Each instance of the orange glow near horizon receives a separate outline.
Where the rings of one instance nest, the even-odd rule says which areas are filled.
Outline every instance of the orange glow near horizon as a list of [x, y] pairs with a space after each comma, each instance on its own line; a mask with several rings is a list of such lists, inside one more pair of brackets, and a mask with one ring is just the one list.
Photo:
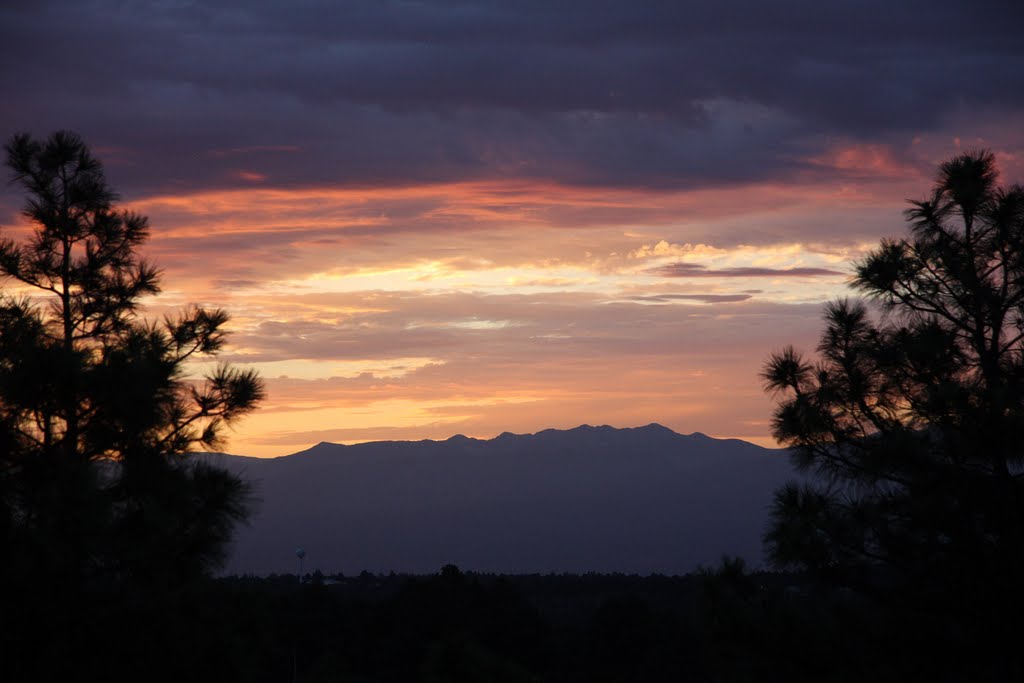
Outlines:
[[[366, 187], [276, 187], [262, 174], [239, 172], [245, 187], [140, 197], [122, 206], [148, 216], [154, 232], [143, 254], [164, 269], [163, 293], [147, 302], [146, 315], [159, 317], [191, 303], [226, 308], [232, 315], [230, 340], [221, 359], [256, 369], [265, 378], [269, 395], [264, 405], [229, 431], [226, 451], [255, 456], [282, 456], [325, 440], [346, 443], [385, 439], [444, 439], [457, 433], [480, 438], [590, 423], [627, 427], [657, 422], [683, 433], [698, 432], [770, 445], [771, 399], [762, 393], [758, 372], [766, 355], [788, 343], [814, 350], [823, 301], [851, 294], [846, 284], [851, 264], [885, 235], [901, 235], [904, 198], [919, 194], [929, 180], [878, 146], [839, 146], [807, 162], [809, 170], [823, 165], [851, 172], [841, 183], [795, 180], [680, 191], [580, 187], [519, 180]], [[191, 374], [198, 378], [209, 365], [194, 362]], [[25, 233], [22, 222], [6, 227], [7, 234]]]
[[[249, 188], [152, 197], [131, 202], [128, 208], [148, 215], [155, 230], [150, 252], [166, 269], [164, 294], [152, 303], [163, 312], [190, 301], [229, 309], [234, 333], [224, 358], [258, 370], [267, 382], [270, 397], [259, 411], [236, 426], [226, 450], [257, 456], [284, 455], [323, 441], [350, 443], [382, 439], [443, 439], [457, 433], [480, 438], [590, 423], [634, 426], [658, 422], [685, 433], [696, 431], [768, 444], [769, 399], [762, 394], [757, 376], [762, 357], [788, 341], [813, 347], [821, 301], [844, 293], [849, 264], [872, 243], [858, 231], [793, 233], [793, 223], [812, 226], [825, 207], [845, 209], [848, 223], [894, 205], [895, 191], [885, 184], [864, 184], [848, 202], [834, 186], [767, 185], [675, 192], [560, 187], [548, 184], [475, 182], [405, 187], [329, 188]], [[701, 270], [699, 276], [665, 277], [658, 268], [683, 262]]]
[[[772, 401], [759, 377], [765, 359], [788, 344], [814, 356], [826, 301], [859, 295], [850, 285], [857, 264], [884, 239], [908, 236], [907, 201], [928, 199], [941, 164], [969, 151], [991, 150], [1004, 187], [1024, 183], [1020, 30], [1009, 14], [951, 2], [932, 12], [891, 2], [881, 23], [875, 6], [819, 3], [799, 9], [752, 3], [739, 8], [711, 3], [696, 14], [682, 3], [560, 2], [118, 2], [68, 2], [7, 0], [0, 10], [8, 34], [2, 131], [9, 158], [0, 192], [0, 240], [31, 240], [25, 190], [54, 156], [19, 162], [21, 144], [36, 145], [59, 131], [78, 136], [101, 166], [118, 208], [147, 218], [151, 231], [138, 256], [159, 270], [160, 292], [139, 302], [138, 316], [155, 324], [193, 306], [225, 310], [227, 339], [216, 359], [188, 359], [183, 381], [197, 381], [221, 362], [253, 370], [266, 380], [267, 397], [254, 413], [225, 429], [225, 452], [262, 457], [292, 454], [320, 442], [476, 438], [602, 424], [620, 428], [658, 423], [674, 430], [771, 444]], [[0, 280], [0, 295], [24, 296], [45, 305], [52, 294]]]

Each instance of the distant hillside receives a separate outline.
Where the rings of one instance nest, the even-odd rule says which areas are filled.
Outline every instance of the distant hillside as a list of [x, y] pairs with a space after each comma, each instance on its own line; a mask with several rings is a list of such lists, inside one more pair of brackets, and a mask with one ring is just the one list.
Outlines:
[[698, 433], [683, 436], [657, 424], [632, 429], [583, 426], [569, 430], [548, 430], [526, 436], [506, 433], [487, 441], [457, 435], [445, 441], [375, 442], [349, 446], [323, 443], [293, 455], [270, 459], [215, 455], [209, 457], [254, 482], [261, 502], [250, 526], [240, 530], [227, 573], [295, 572], [294, 547], [307, 549], [306, 570], [432, 572], [448, 562], [470, 570], [501, 572], [637, 572], [686, 573], [700, 564], [714, 564], [723, 553], [742, 556], [756, 565], [761, 561], [761, 536], [773, 490], [792, 475], [785, 451], [766, 449], [738, 440], [717, 440]]

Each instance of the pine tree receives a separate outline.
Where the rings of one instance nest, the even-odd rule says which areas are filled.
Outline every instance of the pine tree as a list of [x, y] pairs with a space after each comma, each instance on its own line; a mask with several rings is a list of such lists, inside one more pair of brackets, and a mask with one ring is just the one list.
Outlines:
[[911, 237], [885, 240], [857, 265], [853, 284], [867, 300], [834, 302], [828, 306], [816, 363], [788, 348], [768, 359], [764, 373], [767, 389], [780, 395], [773, 426], [776, 437], [791, 449], [797, 466], [812, 474], [807, 484], [791, 484], [776, 493], [767, 547], [777, 566], [799, 569], [895, 605], [944, 618], [961, 628], [991, 635], [1000, 619], [1015, 619], [1024, 602], [1020, 573], [1024, 558], [1024, 187], [999, 187], [995, 158], [989, 152], [963, 154], [941, 165], [932, 193], [906, 211]]
[[78, 135], [60, 131], [43, 142], [21, 134], [6, 144], [7, 164], [27, 196], [24, 213], [34, 230], [22, 244], [8, 238], [0, 239], [0, 273], [9, 279], [0, 297], [0, 522], [11, 561], [4, 567], [16, 576], [61, 576], [62, 581], [88, 581], [100, 577], [171, 583], [205, 573], [222, 559], [234, 525], [245, 519], [249, 489], [243, 480], [188, 456], [194, 449], [216, 447], [224, 426], [255, 408], [265, 391], [255, 372], [221, 365], [201, 382], [186, 379], [187, 360], [216, 354], [224, 345], [227, 313], [193, 307], [176, 319], [148, 320], [141, 314], [141, 300], [159, 293], [159, 272], [137, 254], [150, 233], [146, 217], [114, 208], [118, 198], [106, 181], [102, 166]]

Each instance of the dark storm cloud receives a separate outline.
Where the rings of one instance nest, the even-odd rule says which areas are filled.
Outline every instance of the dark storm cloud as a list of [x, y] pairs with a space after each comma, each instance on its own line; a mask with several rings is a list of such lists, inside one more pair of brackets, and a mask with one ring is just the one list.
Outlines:
[[130, 2], [113, 1], [8, 3], [0, 12], [1, 86], [0, 123], [5, 130], [75, 128], [106, 153], [112, 176], [126, 192], [254, 183], [398, 183], [512, 176], [581, 184], [686, 187], [757, 180], [797, 171], [831, 139], [880, 140], [907, 145], [912, 134], [933, 130], [963, 107], [1019, 112], [1024, 105], [1024, 48], [1018, 32], [1023, 11], [1012, 3], [862, 3], [745, 2], [693, 8], [678, 2], [480, 2], [307, 1], [303, 2]]
[[759, 277], [806, 277], [844, 275], [840, 271], [811, 267], [778, 268], [756, 267], [740, 267], [712, 269], [700, 264], [684, 262], [680, 262], [648, 269], [647, 272], [665, 277], [680, 278], [736, 278]]

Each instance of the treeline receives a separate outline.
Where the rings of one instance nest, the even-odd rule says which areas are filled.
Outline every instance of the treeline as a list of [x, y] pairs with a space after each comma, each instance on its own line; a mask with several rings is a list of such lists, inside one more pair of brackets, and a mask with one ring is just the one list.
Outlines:
[[990, 678], [976, 658], [962, 658], [966, 634], [947, 632], [925, 613], [900, 613], [792, 574], [745, 572], [738, 562], [725, 562], [718, 568], [685, 576], [571, 575], [494, 576], [465, 573], [450, 565], [434, 576], [406, 576], [310, 577], [301, 585], [295, 576], [237, 577], [203, 581], [160, 595], [114, 591], [91, 595], [71, 609], [37, 594], [31, 598], [40, 609], [19, 610], [22, 621], [7, 640], [6, 680], [146, 680], [433, 682], [552, 682], [974, 680]]

